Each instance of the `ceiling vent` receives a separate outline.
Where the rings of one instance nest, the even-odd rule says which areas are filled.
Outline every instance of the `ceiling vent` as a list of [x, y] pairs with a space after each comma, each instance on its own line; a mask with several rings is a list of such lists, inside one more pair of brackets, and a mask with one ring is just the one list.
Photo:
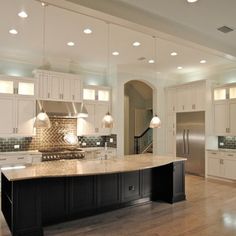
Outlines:
[[233, 29], [229, 27], [225, 26], [223, 26], [217, 29], [223, 33], [228, 33], [232, 31], [233, 31]]

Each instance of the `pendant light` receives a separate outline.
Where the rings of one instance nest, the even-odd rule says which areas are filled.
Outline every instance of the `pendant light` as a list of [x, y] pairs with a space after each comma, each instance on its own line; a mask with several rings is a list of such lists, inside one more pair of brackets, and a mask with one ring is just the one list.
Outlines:
[[82, 102], [80, 109], [80, 112], [79, 112], [77, 117], [80, 118], [87, 118], [88, 116], [88, 112], [86, 108]]
[[[161, 121], [159, 117], [158, 117], [156, 113], [151, 120], [150, 123], [149, 127], [152, 128], [160, 128], [161, 126]], [[157, 63], [156, 47], [156, 38], [157, 37], [153, 36], [154, 44], [154, 61], [155, 59], [154, 63]], [[156, 67], [155, 68], [156, 70]]]
[[[112, 116], [109, 111], [109, 107], [108, 109], [108, 111], [105, 115], [102, 120], [102, 127], [105, 128], [113, 128], [113, 125], [114, 121]], [[107, 50], [107, 81], [109, 77], [110, 67], [110, 59], [109, 61], [110, 55], [110, 24], [108, 21], [107, 26], [108, 24], [107, 37], [107, 45], [108, 43]]]

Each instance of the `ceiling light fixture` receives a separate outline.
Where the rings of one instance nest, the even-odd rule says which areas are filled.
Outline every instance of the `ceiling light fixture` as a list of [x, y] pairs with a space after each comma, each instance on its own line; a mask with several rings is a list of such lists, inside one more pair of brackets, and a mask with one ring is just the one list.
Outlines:
[[46, 5], [46, 3], [45, 2], [41, 2], [41, 4], [44, 8]]
[[71, 41], [66, 43], [68, 44], [67, 45], [72, 47], [73, 45], [74, 47], [75, 43]]
[[92, 32], [92, 30], [88, 28], [86, 28], [86, 30], [85, 28], [83, 32], [86, 34], [91, 34]]
[[200, 60], [201, 65], [202, 64], [205, 64], [206, 62], [206, 60]]
[[141, 45], [141, 43], [137, 41], [136, 40], [133, 44], [134, 47], [137, 47]]
[[111, 53], [113, 54], [111, 55], [118, 56], [119, 54], [119, 52], [115, 51]]
[[178, 66], [177, 68], [178, 70], [182, 70], [184, 68], [182, 66]]
[[[159, 117], [158, 117], [156, 113], [152, 118], [149, 125], [150, 128], [160, 128], [161, 126], [161, 121]], [[155, 61], [157, 61], [157, 57], [156, 42], [156, 38], [157, 37], [153, 36], [154, 44], [154, 55]], [[155, 66], [155, 70], [157, 69]], [[157, 73], [156, 74], [157, 76]]]
[[24, 11], [22, 11], [18, 13], [18, 16], [22, 18], [27, 18], [28, 16], [28, 14]]
[[169, 55], [173, 56], [177, 56], [179, 54], [177, 52], [173, 52]]
[[187, 0], [188, 3], [194, 3], [198, 1], [199, 0]]
[[[107, 80], [108, 82], [110, 71], [110, 24], [108, 21], [107, 26], [108, 26], [107, 33]], [[110, 106], [108, 106], [108, 111], [105, 115], [102, 120], [102, 127], [105, 128], [113, 128], [114, 121], [112, 116], [109, 111], [110, 110]]]
[[18, 31], [16, 29], [12, 29], [8, 31], [10, 32], [9, 33], [14, 35], [18, 34]]

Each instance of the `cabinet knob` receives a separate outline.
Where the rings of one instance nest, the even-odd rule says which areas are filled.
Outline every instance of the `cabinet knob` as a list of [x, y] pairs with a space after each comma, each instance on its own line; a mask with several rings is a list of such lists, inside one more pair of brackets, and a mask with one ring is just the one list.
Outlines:
[[131, 185], [128, 187], [129, 191], [134, 191], [135, 190], [135, 186], [133, 185]]

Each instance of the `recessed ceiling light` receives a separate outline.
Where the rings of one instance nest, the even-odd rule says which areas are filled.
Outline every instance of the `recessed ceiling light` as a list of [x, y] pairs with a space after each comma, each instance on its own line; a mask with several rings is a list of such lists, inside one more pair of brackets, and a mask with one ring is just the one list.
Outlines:
[[155, 63], [155, 60], [151, 59], [147, 62], [151, 64]]
[[119, 52], [115, 51], [111, 53], [113, 54], [111, 55], [118, 56], [119, 54]]
[[194, 3], [198, 1], [199, 0], [187, 0], [187, 2], [192, 3]]
[[201, 60], [200, 62], [201, 64], [205, 64], [206, 62], [206, 60]]
[[41, 5], [44, 7], [48, 5], [44, 2], [41, 2]]
[[85, 28], [83, 32], [86, 34], [91, 34], [92, 32], [92, 30], [88, 28], [86, 28], [86, 30]]
[[70, 46], [74, 46], [76, 44], [73, 42], [68, 42], [67, 45]]
[[176, 68], [179, 70], [183, 69], [183, 67], [179, 66]]
[[179, 54], [177, 52], [173, 52], [169, 55], [173, 56], [177, 56]]
[[27, 18], [28, 16], [28, 14], [24, 11], [22, 11], [18, 13], [18, 16], [22, 18]]
[[16, 29], [12, 29], [8, 31], [10, 32], [9, 33], [14, 35], [18, 34], [18, 31]]
[[133, 46], [137, 47], [141, 45], [141, 43], [137, 41], [133, 43]]

